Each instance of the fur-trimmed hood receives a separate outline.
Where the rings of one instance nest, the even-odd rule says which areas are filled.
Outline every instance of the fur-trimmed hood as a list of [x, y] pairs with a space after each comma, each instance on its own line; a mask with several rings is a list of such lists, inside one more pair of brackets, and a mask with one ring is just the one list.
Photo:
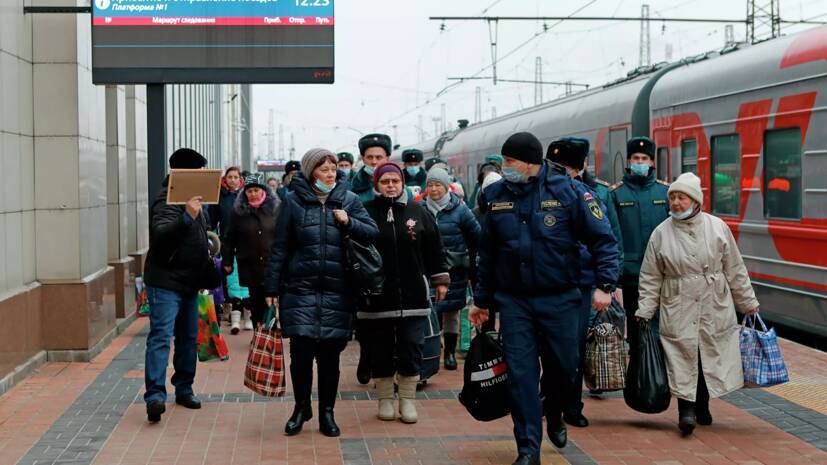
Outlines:
[[[268, 216], [275, 214], [281, 202], [281, 200], [269, 186], [265, 186], [266, 197], [260, 208], [263, 213]], [[243, 189], [236, 197], [233, 208], [233, 211], [240, 216], [250, 215], [252, 208]]]

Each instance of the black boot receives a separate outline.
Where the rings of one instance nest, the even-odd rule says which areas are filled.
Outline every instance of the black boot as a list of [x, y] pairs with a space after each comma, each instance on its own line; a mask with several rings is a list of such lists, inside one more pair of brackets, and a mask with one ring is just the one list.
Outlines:
[[366, 342], [360, 341], [360, 356], [357, 368], [357, 380], [360, 384], [364, 385], [369, 383], [371, 379], [371, 364], [370, 357]]
[[334, 419], [333, 407], [327, 407], [323, 408], [320, 408], [319, 423], [320, 432], [327, 437], [336, 437], [340, 436], [340, 430]]
[[560, 412], [555, 413], [551, 413], [546, 417], [547, 423], [547, 433], [550, 440], [556, 447], [561, 448], [565, 447], [567, 443], [567, 431]]
[[696, 426], [696, 420], [695, 403], [682, 399], [678, 399], [679, 417], [679, 428], [684, 435], [688, 435], [692, 433]]
[[447, 370], [457, 370], [457, 362], [455, 356], [456, 347], [457, 341], [457, 334], [453, 333], [444, 333], [444, 341], [445, 345], [444, 352], [444, 368]]
[[540, 465], [540, 457], [535, 455], [523, 454], [519, 454], [518, 458], [513, 463], [512, 465]]
[[698, 424], [706, 426], [711, 425], [713, 421], [709, 408], [709, 401], [710, 399], [702, 369], [699, 361], [699, 380], [696, 395], [696, 420]]
[[285, 434], [289, 436], [295, 435], [301, 432], [304, 423], [312, 418], [312, 409], [309, 401], [304, 401], [302, 402], [297, 402], [295, 406], [292, 414], [285, 426]]

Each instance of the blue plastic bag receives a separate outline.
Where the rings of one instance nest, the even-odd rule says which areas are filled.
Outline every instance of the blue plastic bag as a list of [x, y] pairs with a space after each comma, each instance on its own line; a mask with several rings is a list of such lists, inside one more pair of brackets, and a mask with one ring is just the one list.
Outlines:
[[[740, 337], [740, 347], [744, 377], [744, 387], [767, 387], [788, 382], [789, 378], [787, 370], [781, 354], [774, 328], [767, 329], [760, 315], [749, 315], [744, 317]], [[756, 319], [760, 325], [760, 330], [755, 327]]]

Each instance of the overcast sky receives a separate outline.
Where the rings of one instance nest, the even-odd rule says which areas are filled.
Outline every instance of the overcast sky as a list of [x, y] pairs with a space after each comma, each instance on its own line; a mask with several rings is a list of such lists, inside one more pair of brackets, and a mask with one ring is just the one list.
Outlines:
[[[448, 77], [491, 75], [491, 51], [486, 22], [447, 22], [443, 32], [438, 21], [429, 21], [428, 16], [474, 15], [519, 16], [640, 16], [642, 1], [630, 0], [338, 0], [335, 11], [335, 85], [258, 85], [253, 87], [253, 129], [254, 157], [265, 151], [269, 109], [275, 111], [275, 133], [283, 125], [285, 159], [290, 145], [290, 135], [294, 134], [297, 159], [309, 148], [319, 146], [335, 151], [355, 151], [359, 133], [384, 132], [394, 137], [394, 144], [408, 145], [433, 136], [444, 103], [448, 128], [455, 126], [458, 119], [475, 120], [475, 87], [480, 86], [482, 120], [490, 119], [493, 111], [500, 116], [535, 104], [534, 84], [494, 83], [489, 80], [464, 82], [437, 96], [451, 82]], [[545, 34], [542, 21], [500, 22], [498, 29], [498, 78], [534, 81], [536, 57], [541, 56], [543, 80], [597, 85], [619, 78], [639, 65], [640, 22], [548, 22]], [[676, 59], [723, 47], [725, 24], [671, 23], [657, 22], [658, 17], [679, 17], [744, 19], [747, 0], [649, 0], [652, 63]], [[823, 0], [781, 0], [782, 19], [827, 18], [827, 3]], [[544, 102], [564, 95], [564, 87], [545, 85], [542, 94]], [[814, 26], [783, 25], [782, 33], [791, 34]], [[744, 41], [744, 22], [734, 24], [735, 40]], [[278, 153], [279, 141], [276, 134], [275, 147]]]

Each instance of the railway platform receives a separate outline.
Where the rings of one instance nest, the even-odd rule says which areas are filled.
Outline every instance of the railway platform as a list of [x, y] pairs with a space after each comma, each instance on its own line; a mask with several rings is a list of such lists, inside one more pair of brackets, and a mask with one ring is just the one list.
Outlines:
[[[229, 361], [199, 363], [195, 389], [203, 402], [202, 410], [188, 410], [170, 403], [161, 423], [148, 425], [142, 398], [145, 337], [148, 327], [146, 319], [137, 320], [91, 363], [48, 363], [0, 398], [0, 465], [81, 464], [108, 465], [164, 464], [187, 465], [443, 465], [510, 464], [516, 455], [509, 417], [485, 424], [473, 420], [455, 398], [462, 384], [461, 371], [440, 371], [418, 395], [419, 423], [412, 425], [377, 420], [370, 387], [357, 384], [355, 373], [359, 349], [352, 342], [342, 357], [342, 380], [335, 414], [343, 435], [333, 439], [320, 435], [316, 418], [307, 423], [302, 434], [286, 438], [282, 428], [293, 407], [292, 395], [273, 400], [254, 396], [243, 385], [243, 373], [250, 333], [226, 336], [231, 352]], [[584, 412], [592, 424], [584, 429], [569, 427], [569, 446], [559, 451], [547, 441], [543, 446], [543, 464], [772, 465], [827, 464], [827, 354], [783, 339], [780, 344], [792, 379], [788, 384], [767, 389], [743, 389], [711, 403], [714, 425], [697, 428], [694, 435], [684, 438], [678, 435], [676, 401], [664, 414], [646, 415], [631, 411], [618, 393], [586, 398]]]

